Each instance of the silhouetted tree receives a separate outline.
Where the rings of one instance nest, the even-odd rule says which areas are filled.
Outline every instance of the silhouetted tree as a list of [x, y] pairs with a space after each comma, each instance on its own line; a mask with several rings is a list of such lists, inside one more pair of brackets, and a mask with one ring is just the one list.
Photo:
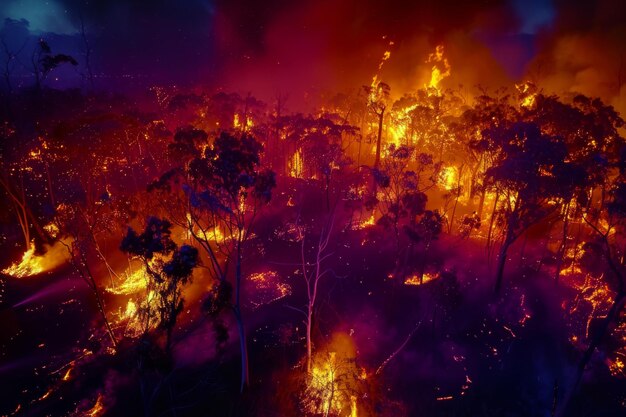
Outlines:
[[382, 162], [381, 169], [374, 169], [373, 174], [379, 191], [370, 203], [379, 209], [382, 216], [378, 219], [378, 224], [393, 231], [396, 245], [396, 254], [398, 263], [401, 249], [400, 231], [404, 225], [412, 225], [424, 214], [427, 198], [426, 191], [435, 186], [441, 163], [434, 163], [432, 156], [425, 154], [418, 154], [415, 170], [410, 170], [413, 149], [405, 146], [396, 147], [392, 144], [388, 149], [388, 155]]
[[357, 128], [344, 123], [336, 115], [326, 114], [316, 117], [297, 114], [290, 116], [284, 116], [280, 121], [282, 127], [281, 133], [285, 141], [291, 144], [291, 154], [297, 153], [301, 156], [302, 162], [301, 171], [308, 177], [321, 179], [326, 196], [327, 211], [331, 206], [331, 189], [336, 173], [341, 173], [351, 162], [345, 153], [343, 142], [344, 136], [356, 134]]
[[498, 150], [498, 161], [488, 169], [485, 175], [488, 186], [496, 190], [504, 198], [498, 214], [503, 230], [504, 238], [499, 253], [496, 276], [495, 291], [500, 291], [508, 249], [523, 232], [555, 211], [559, 207], [554, 200], [570, 197], [575, 181], [571, 180], [581, 173], [579, 167], [567, 160], [567, 149], [561, 138], [542, 133], [537, 124], [525, 123], [516, 123], [511, 127], [489, 129], [486, 134]]
[[[234, 262], [235, 268], [232, 287], [234, 291], [231, 307], [237, 322], [241, 354], [241, 390], [249, 383], [246, 335], [241, 306], [241, 284], [243, 277], [242, 269], [245, 245], [252, 233], [252, 227], [260, 209], [270, 201], [275, 182], [274, 172], [260, 168], [262, 145], [251, 136], [243, 133], [239, 138], [223, 131], [212, 143], [200, 144], [207, 135], [193, 129], [178, 132], [171, 149], [188, 153], [182, 160], [183, 164], [166, 173], [148, 189], [162, 191], [160, 201], [176, 223], [186, 228], [189, 234], [207, 253], [214, 276], [222, 283], [229, 281], [228, 264]], [[198, 142], [200, 149], [194, 147]]]

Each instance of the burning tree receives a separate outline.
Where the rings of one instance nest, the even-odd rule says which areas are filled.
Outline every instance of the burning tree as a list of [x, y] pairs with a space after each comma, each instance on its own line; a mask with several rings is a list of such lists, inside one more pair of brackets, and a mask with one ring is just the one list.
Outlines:
[[342, 333], [338, 333], [333, 335], [329, 344], [317, 353], [313, 359], [311, 372], [307, 374], [306, 387], [302, 395], [302, 401], [305, 413], [315, 415], [320, 415], [325, 417], [346, 415], [357, 416], [359, 408], [366, 404], [360, 404], [362, 399], [367, 399], [368, 385], [368, 376], [366, 371], [358, 366], [355, 345], [348, 335]]
[[617, 171], [606, 184], [607, 190], [602, 199], [599, 208], [589, 207], [584, 215], [584, 221], [592, 230], [595, 241], [590, 245], [605, 262], [606, 272], [602, 274], [613, 297], [606, 314], [594, 328], [589, 337], [589, 343], [578, 363], [574, 380], [566, 394], [563, 404], [559, 411], [560, 415], [566, 414], [572, 398], [581, 382], [584, 372], [592, 358], [595, 351], [600, 345], [611, 329], [618, 322], [626, 300], [626, 277], [624, 247], [626, 240], [626, 148], [621, 149], [619, 161], [610, 167]]
[[349, 125], [338, 119], [338, 115], [326, 114], [315, 117], [298, 114], [293, 116], [285, 116], [280, 119], [282, 137], [292, 146], [290, 152], [292, 156], [290, 174], [295, 177], [316, 178], [320, 180], [326, 195], [326, 207], [330, 212], [332, 190], [337, 174], [344, 172], [346, 167], [352, 162], [345, 152], [344, 137], [356, 134], [357, 130], [354, 126]]
[[147, 298], [140, 312], [142, 318], [145, 334], [152, 326], [155, 319], [159, 328], [165, 331], [166, 336], [165, 345], [165, 352], [169, 356], [171, 352], [172, 333], [176, 324], [177, 318], [183, 308], [184, 300], [182, 296], [183, 287], [190, 281], [193, 270], [199, 263], [197, 248], [187, 245], [178, 246], [172, 239], [171, 234], [172, 225], [169, 221], [151, 217], [148, 221], [144, 230], [140, 235], [130, 227], [122, 241], [120, 247], [122, 251], [140, 259], [144, 266], [147, 274]]
[[[564, 103], [555, 96], [547, 96], [537, 94], [533, 96], [532, 106], [524, 107], [523, 117], [538, 124], [544, 133], [561, 136], [567, 147], [568, 160], [580, 167], [570, 178], [572, 194], [559, 202], [561, 208], [562, 238], [556, 253], [555, 281], [559, 278], [567, 249], [571, 220], [580, 220], [582, 213], [591, 207], [596, 199], [602, 200], [610, 186], [611, 172], [618, 162], [621, 147], [624, 141], [619, 132], [619, 128], [623, 126], [624, 122], [611, 106], [607, 106], [600, 99], [593, 99], [580, 95], [574, 97], [572, 103]], [[573, 246], [577, 246], [578, 240]]]
[[375, 158], [373, 166], [375, 169], [379, 167], [381, 158], [383, 129], [385, 114], [387, 109], [390, 92], [390, 86], [383, 82], [376, 82], [376, 76], [371, 86], [365, 86], [364, 89], [368, 96], [367, 107], [376, 118], [377, 122], [377, 130], [375, 150]]

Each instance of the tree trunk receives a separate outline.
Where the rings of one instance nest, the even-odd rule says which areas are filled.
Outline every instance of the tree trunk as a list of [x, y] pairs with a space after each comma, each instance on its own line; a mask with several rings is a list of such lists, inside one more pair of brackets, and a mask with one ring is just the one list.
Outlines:
[[241, 283], [242, 273], [241, 269], [242, 259], [241, 243], [237, 243], [237, 250], [236, 273], [235, 298], [235, 302], [233, 309], [237, 323], [240, 342], [241, 368], [241, 382], [240, 389], [243, 393], [244, 388], [249, 385], [248, 355], [245, 329], [240, 304]]
[[309, 303], [307, 314], [306, 342], [307, 346], [307, 374], [311, 374], [312, 352], [312, 324], [313, 306]]
[[507, 228], [507, 233], [506, 238], [501, 247], [498, 259], [498, 263], [496, 276], [495, 291], [498, 295], [501, 289], [506, 260], [509, 248], [513, 241], [512, 233], [510, 232], [510, 228]]
[[246, 337], [245, 328], [241, 312], [238, 306], [234, 306], [233, 309], [237, 323], [238, 333], [240, 341], [241, 369], [241, 376], [240, 391], [243, 392], [244, 388], [249, 385], [249, 378], [248, 355]]
[[498, 201], [499, 197], [499, 193], [496, 193], [494, 200], [494, 204], [491, 213], [487, 239], [487, 247], [488, 259], [490, 254], [491, 239], [493, 228], [495, 211], [496, 211]]
[[525, 258], [524, 259], [527, 244], [528, 242], [528, 235], [529, 234], [525, 233], [524, 238], [522, 242], [522, 246], [519, 255], [519, 266], [520, 270], [523, 267]]
[[485, 187], [483, 187], [480, 193], [480, 197], [478, 209], [477, 214], [480, 220], [482, 221], [482, 217], [484, 208], [484, 204], [485, 200], [486, 192], [484, 188]]
[[171, 354], [172, 336], [173, 327], [168, 324], [168, 326], [166, 330], [166, 341], [165, 350], [168, 361], [171, 357]]
[[586, 367], [590, 361], [596, 348], [598, 347], [607, 333], [611, 323], [618, 318], [626, 298], [626, 293], [622, 292], [618, 292], [615, 297], [612, 306], [592, 339], [588, 347], [584, 353], [577, 367], [575, 380], [571, 388], [564, 399], [562, 403], [563, 404], [557, 416], [561, 417], [565, 416], [572, 398], [575, 394], [582, 379]]
[[431, 241], [430, 243], [430, 239], [425, 246], [422, 262], [420, 269], [420, 285], [424, 284], [423, 283], [423, 279], [425, 272], [427, 260], [427, 256]]
[[567, 241], [569, 222], [569, 209], [570, 203], [568, 202], [565, 209], [565, 216], [563, 221], [562, 240], [557, 253], [557, 257], [556, 262], [557, 262], [556, 267], [554, 278], [555, 284], [558, 284], [559, 279], [564, 259], [565, 253], [567, 246]]
[[379, 116], [378, 127], [377, 141], [376, 148], [376, 152], [375, 159], [374, 168], [378, 168], [380, 163], [381, 145], [382, 136], [383, 124], [385, 110], [384, 109], [377, 115]]
[[107, 317], [103, 302], [99, 293], [97, 287], [95, 287], [95, 282], [92, 284], [94, 285], [93, 292], [94, 292], [99, 311], [104, 322], [109, 336], [113, 344], [113, 348], [117, 348], [117, 341], [114, 334]]
[[454, 203], [450, 221], [448, 231], [449, 234], [451, 234], [456, 210], [460, 196], [461, 192], [461, 181], [463, 169], [463, 164], [459, 169], [459, 175], [457, 183], [455, 201]]

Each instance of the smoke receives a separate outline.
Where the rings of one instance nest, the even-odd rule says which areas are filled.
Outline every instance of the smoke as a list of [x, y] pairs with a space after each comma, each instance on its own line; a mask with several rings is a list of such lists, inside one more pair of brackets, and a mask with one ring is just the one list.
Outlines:
[[225, 9], [219, 1], [216, 5], [214, 39], [219, 56], [218, 79], [224, 88], [252, 93], [266, 99], [280, 92], [290, 94], [291, 104], [297, 106], [316, 93], [327, 91], [354, 91], [370, 81], [385, 50], [392, 53], [378, 78], [390, 84], [394, 98], [425, 85], [431, 68], [424, 62], [437, 45], [443, 44], [452, 68], [452, 75], [442, 83], [444, 87], [457, 88], [461, 85], [470, 89], [477, 85], [495, 88], [530, 79], [548, 91], [561, 94], [574, 91], [602, 97], [617, 106], [621, 87], [624, 41], [624, 7], [607, 0], [599, 2], [571, 2], [543, 0], [528, 2], [512, 0], [455, 4], [448, 2], [356, 2], [310, 1], [288, 6], [277, 1], [248, 9], [246, 2], [235, 2]]
[[527, 67], [525, 76], [549, 93], [562, 94], [575, 94], [580, 93], [600, 98], [624, 112], [626, 108], [623, 98], [623, 80], [626, 73], [624, 65], [626, 30], [624, 23], [626, 16], [626, 7], [623, 2], [603, 0], [597, 2], [587, 1], [579, 2], [555, 1], [555, 20], [551, 27], [537, 36], [537, 52]]
[[392, 53], [379, 78], [391, 85], [394, 98], [427, 83], [430, 67], [424, 62], [437, 45], [443, 44], [453, 72], [443, 83], [443, 87], [472, 89], [476, 85], [494, 88], [531, 78], [548, 93], [580, 92], [602, 98], [623, 109], [624, 50], [626, 5], [614, 0], [568, 2], [564, 0], [498, 0], [457, 2], [452, 0], [407, 2], [399, 0], [384, 2], [350, 0], [339, 2], [328, 0], [292, 2], [284, 0], [255, 1], [193, 0], [181, 5], [166, 0], [127, 2], [119, 0], [85, 3], [78, 0], [58, 0], [41, 9], [28, 2], [9, 1], [0, 8], [0, 16], [26, 20], [33, 36], [55, 37], [64, 36], [62, 51], [78, 56], [83, 65], [86, 47], [79, 30], [84, 26], [92, 53], [90, 58], [100, 89], [119, 82], [128, 88], [160, 84], [209, 87], [252, 94], [269, 102], [278, 93], [289, 96], [288, 106], [294, 110], [316, 103], [311, 99], [321, 93], [354, 91], [369, 83], [385, 50]]

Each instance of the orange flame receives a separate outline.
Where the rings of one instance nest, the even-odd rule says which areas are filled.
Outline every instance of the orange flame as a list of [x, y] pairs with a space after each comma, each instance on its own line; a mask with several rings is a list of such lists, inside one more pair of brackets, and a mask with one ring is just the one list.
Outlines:
[[426, 62], [433, 65], [431, 69], [431, 77], [428, 86], [428, 88], [434, 89], [437, 93], [440, 93], [440, 85], [441, 81], [450, 76], [451, 72], [451, 67], [448, 61], [444, 56], [444, 45], [438, 45], [433, 53], [430, 54]]
[[69, 258], [69, 253], [66, 246], [72, 243], [70, 239], [65, 239], [50, 246], [45, 244], [45, 253], [42, 255], [36, 255], [34, 242], [31, 242], [29, 248], [23, 255], [21, 260], [2, 270], [2, 273], [18, 278], [28, 277], [40, 274], [54, 269], [65, 263]]

